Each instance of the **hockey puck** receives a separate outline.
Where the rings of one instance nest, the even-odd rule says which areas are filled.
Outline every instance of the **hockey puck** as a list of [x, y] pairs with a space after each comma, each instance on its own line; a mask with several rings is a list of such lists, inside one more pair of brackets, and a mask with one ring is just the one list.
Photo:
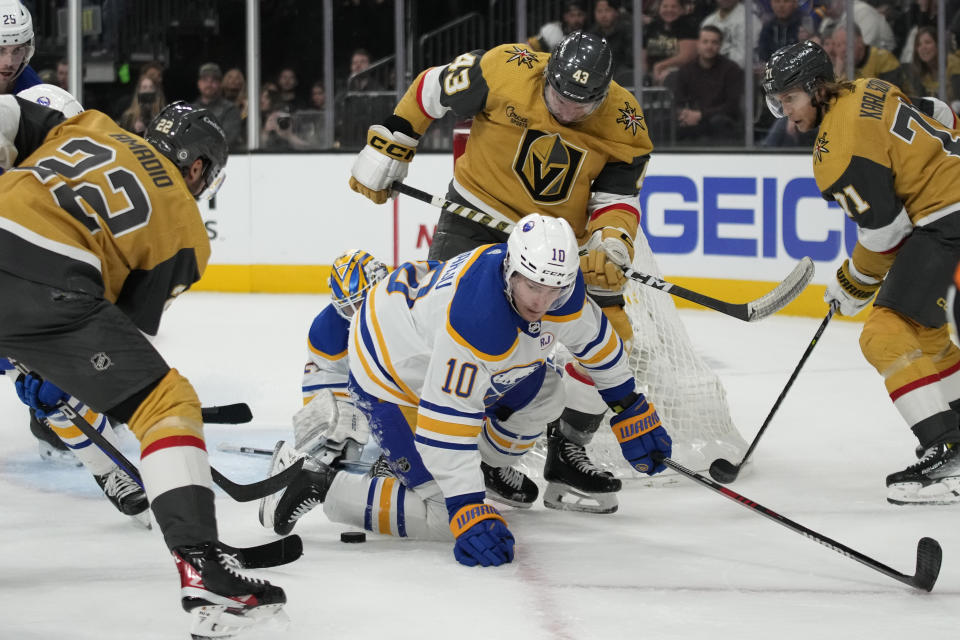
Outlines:
[[340, 538], [341, 542], [348, 543], [362, 543], [366, 541], [366, 534], [361, 531], [350, 531], [341, 533]]

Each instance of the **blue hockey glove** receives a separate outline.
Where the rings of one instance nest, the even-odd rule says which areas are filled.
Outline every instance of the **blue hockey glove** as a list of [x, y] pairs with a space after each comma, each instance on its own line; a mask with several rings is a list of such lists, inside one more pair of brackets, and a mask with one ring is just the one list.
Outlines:
[[454, 555], [458, 562], [467, 566], [498, 566], [512, 561], [514, 557], [514, 539], [503, 518], [493, 506], [480, 503], [466, 504], [454, 514], [450, 521], [450, 528], [455, 538]]
[[624, 457], [634, 469], [648, 475], [653, 475], [667, 469], [663, 463], [655, 463], [650, 454], [658, 450], [665, 457], [670, 457], [672, 450], [672, 440], [663, 426], [652, 404], [648, 403], [643, 394], [639, 394], [633, 402], [611, 419], [611, 428], [619, 443]]
[[32, 408], [38, 419], [43, 419], [57, 411], [57, 403], [68, 398], [68, 394], [52, 383], [35, 374], [31, 373], [26, 375], [20, 375], [15, 382], [16, 391], [21, 401]]

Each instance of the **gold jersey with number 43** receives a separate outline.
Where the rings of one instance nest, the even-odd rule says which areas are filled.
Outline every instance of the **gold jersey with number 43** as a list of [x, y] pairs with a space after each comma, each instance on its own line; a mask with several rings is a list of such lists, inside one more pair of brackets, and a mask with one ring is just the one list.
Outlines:
[[[393, 113], [407, 121], [419, 135], [424, 133], [431, 122], [451, 110], [460, 117], [474, 117], [465, 153], [456, 163], [453, 187], [475, 206], [515, 221], [532, 211], [567, 219], [579, 239], [584, 237], [588, 218], [608, 208], [628, 209], [639, 218], [636, 200], [652, 146], [642, 111], [634, 96], [613, 81], [604, 102], [587, 118], [569, 126], [561, 125], [549, 112], [543, 98], [545, 81], [544, 71], [551, 55], [537, 52], [522, 44], [506, 44], [489, 50], [464, 53], [448, 65], [427, 69], [417, 77]], [[591, 192], [604, 194], [608, 197], [591, 200]]]
[[844, 211], [859, 227], [858, 241], [853, 254], [854, 265], [862, 273], [882, 280], [896, 256], [899, 247], [915, 226], [923, 226], [960, 211], [960, 141], [954, 131], [920, 110], [895, 86], [878, 79], [855, 80], [853, 91], [842, 93], [824, 116], [813, 151], [814, 177], [824, 198], [837, 201]]

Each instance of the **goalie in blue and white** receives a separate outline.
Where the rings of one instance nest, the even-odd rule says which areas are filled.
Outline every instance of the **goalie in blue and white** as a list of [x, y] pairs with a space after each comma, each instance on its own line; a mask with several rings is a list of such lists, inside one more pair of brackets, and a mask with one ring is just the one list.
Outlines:
[[347, 390], [349, 371], [347, 341], [351, 319], [363, 303], [370, 288], [388, 276], [386, 265], [364, 250], [347, 250], [334, 261], [330, 275], [331, 301], [314, 319], [308, 332], [308, 360], [303, 371], [302, 388], [304, 406], [293, 418], [296, 450], [318, 458], [325, 463], [342, 462], [348, 464], [358, 461], [369, 438], [369, 428], [365, 417], [355, 408]]
[[548, 364], [561, 343], [589, 371], [606, 403], [616, 412], [610, 424], [631, 467], [651, 475], [665, 468], [653, 460], [655, 452], [669, 456], [672, 442], [653, 408], [637, 389], [620, 339], [596, 304], [586, 297], [574, 234], [566, 220], [531, 214], [520, 220], [506, 243], [486, 245], [443, 262], [406, 263], [372, 289], [352, 323], [349, 338], [350, 390], [384, 453], [390, 473], [350, 474], [314, 461], [274, 500], [273, 527], [278, 533], [290, 532], [299, 518], [321, 502], [329, 519], [393, 536], [453, 540], [456, 560], [467, 565], [496, 566], [513, 560], [513, 535], [496, 509], [486, 503], [481, 461], [497, 466], [512, 464], [532, 448], [535, 441], [563, 410], [562, 369]]

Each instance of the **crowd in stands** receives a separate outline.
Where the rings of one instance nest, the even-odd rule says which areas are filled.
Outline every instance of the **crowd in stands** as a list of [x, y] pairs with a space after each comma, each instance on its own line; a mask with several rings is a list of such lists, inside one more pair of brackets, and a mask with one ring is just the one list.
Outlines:
[[[558, 20], [546, 23], [527, 43], [538, 50], [547, 52], [566, 34], [579, 28], [605, 36], [613, 49], [617, 81], [626, 86], [633, 86], [633, 60], [641, 59], [644, 69], [643, 84], [671, 94], [675, 136], [678, 144], [742, 144], [744, 133], [744, 65], [751, 66], [756, 102], [753, 127], [759, 143], [766, 146], [811, 146], [814, 134], [799, 134], [787, 120], [774, 121], [763, 106], [759, 83], [763, 65], [777, 48], [810, 38], [820, 43], [832, 58], [838, 77], [847, 78], [847, 45], [853, 47], [854, 77], [877, 77], [898, 85], [909, 95], [936, 95], [939, 90], [938, 74], [937, 9], [936, 0], [853, 0], [853, 33], [848, 36], [844, 0], [755, 0], [751, 17], [752, 42], [747, 43], [745, 9], [741, 0], [644, 0], [643, 4], [643, 48], [636, 57], [633, 50], [633, 3], [620, 0], [574, 0], [558, 3]], [[960, 0], [947, 0], [947, 100], [955, 110], [960, 110], [960, 55], [955, 48], [960, 30]]]
[[[936, 0], [853, 0], [853, 30], [848, 35], [844, 0], [754, 0], [750, 18], [752, 41], [747, 41], [747, 18], [743, 0], [643, 0], [641, 16], [632, 15], [633, 2], [626, 0], [557, 0], [555, 18], [540, 26], [527, 42], [534, 50], [551, 52], [564, 36], [575, 30], [586, 30], [606, 37], [614, 56], [616, 82], [633, 88], [635, 61], [643, 65], [643, 88], [669, 96], [669, 111], [653, 116], [671, 118], [670, 140], [655, 140], [656, 144], [741, 145], [744, 137], [744, 67], [749, 65], [754, 86], [753, 127], [756, 143], [767, 146], [810, 146], [812, 137], [798, 133], [786, 120], [775, 121], [765, 110], [759, 84], [764, 63], [777, 48], [802, 40], [816, 39], [832, 58], [838, 77], [847, 78], [847, 47], [853, 47], [854, 77], [877, 77], [898, 85], [909, 95], [936, 95], [940, 90], [938, 74], [937, 9]], [[357, 47], [343, 52], [338, 65], [333, 96], [328, 96], [322, 77], [301, 82], [296, 64], [264, 71], [259, 94], [259, 147], [268, 150], [308, 150], [360, 144], [369, 122], [362, 108], [378, 99], [393, 105], [397, 88], [392, 63], [374, 60], [369, 48]], [[247, 81], [241, 68], [225, 68], [214, 59], [196, 65], [196, 92], [192, 95], [170, 95], [164, 91], [165, 66], [157, 61], [140, 65], [130, 79], [129, 92], [110, 113], [125, 128], [139, 134], [167, 100], [186, 99], [207, 107], [221, 119], [233, 151], [247, 148], [248, 129]], [[946, 98], [956, 111], [960, 108], [960, 56], [955, 48], [960, 28], [960, 0], [947, 0]], [[43, 80], [66, 88], [68, 71], [66, 59], [38, 72]], [[642, 20], [643, 46], [635, 52], [633, 34], [635, 21]], [[336, 122], [330, 131], [327, 127], [327, 104], [335, 104]]]

